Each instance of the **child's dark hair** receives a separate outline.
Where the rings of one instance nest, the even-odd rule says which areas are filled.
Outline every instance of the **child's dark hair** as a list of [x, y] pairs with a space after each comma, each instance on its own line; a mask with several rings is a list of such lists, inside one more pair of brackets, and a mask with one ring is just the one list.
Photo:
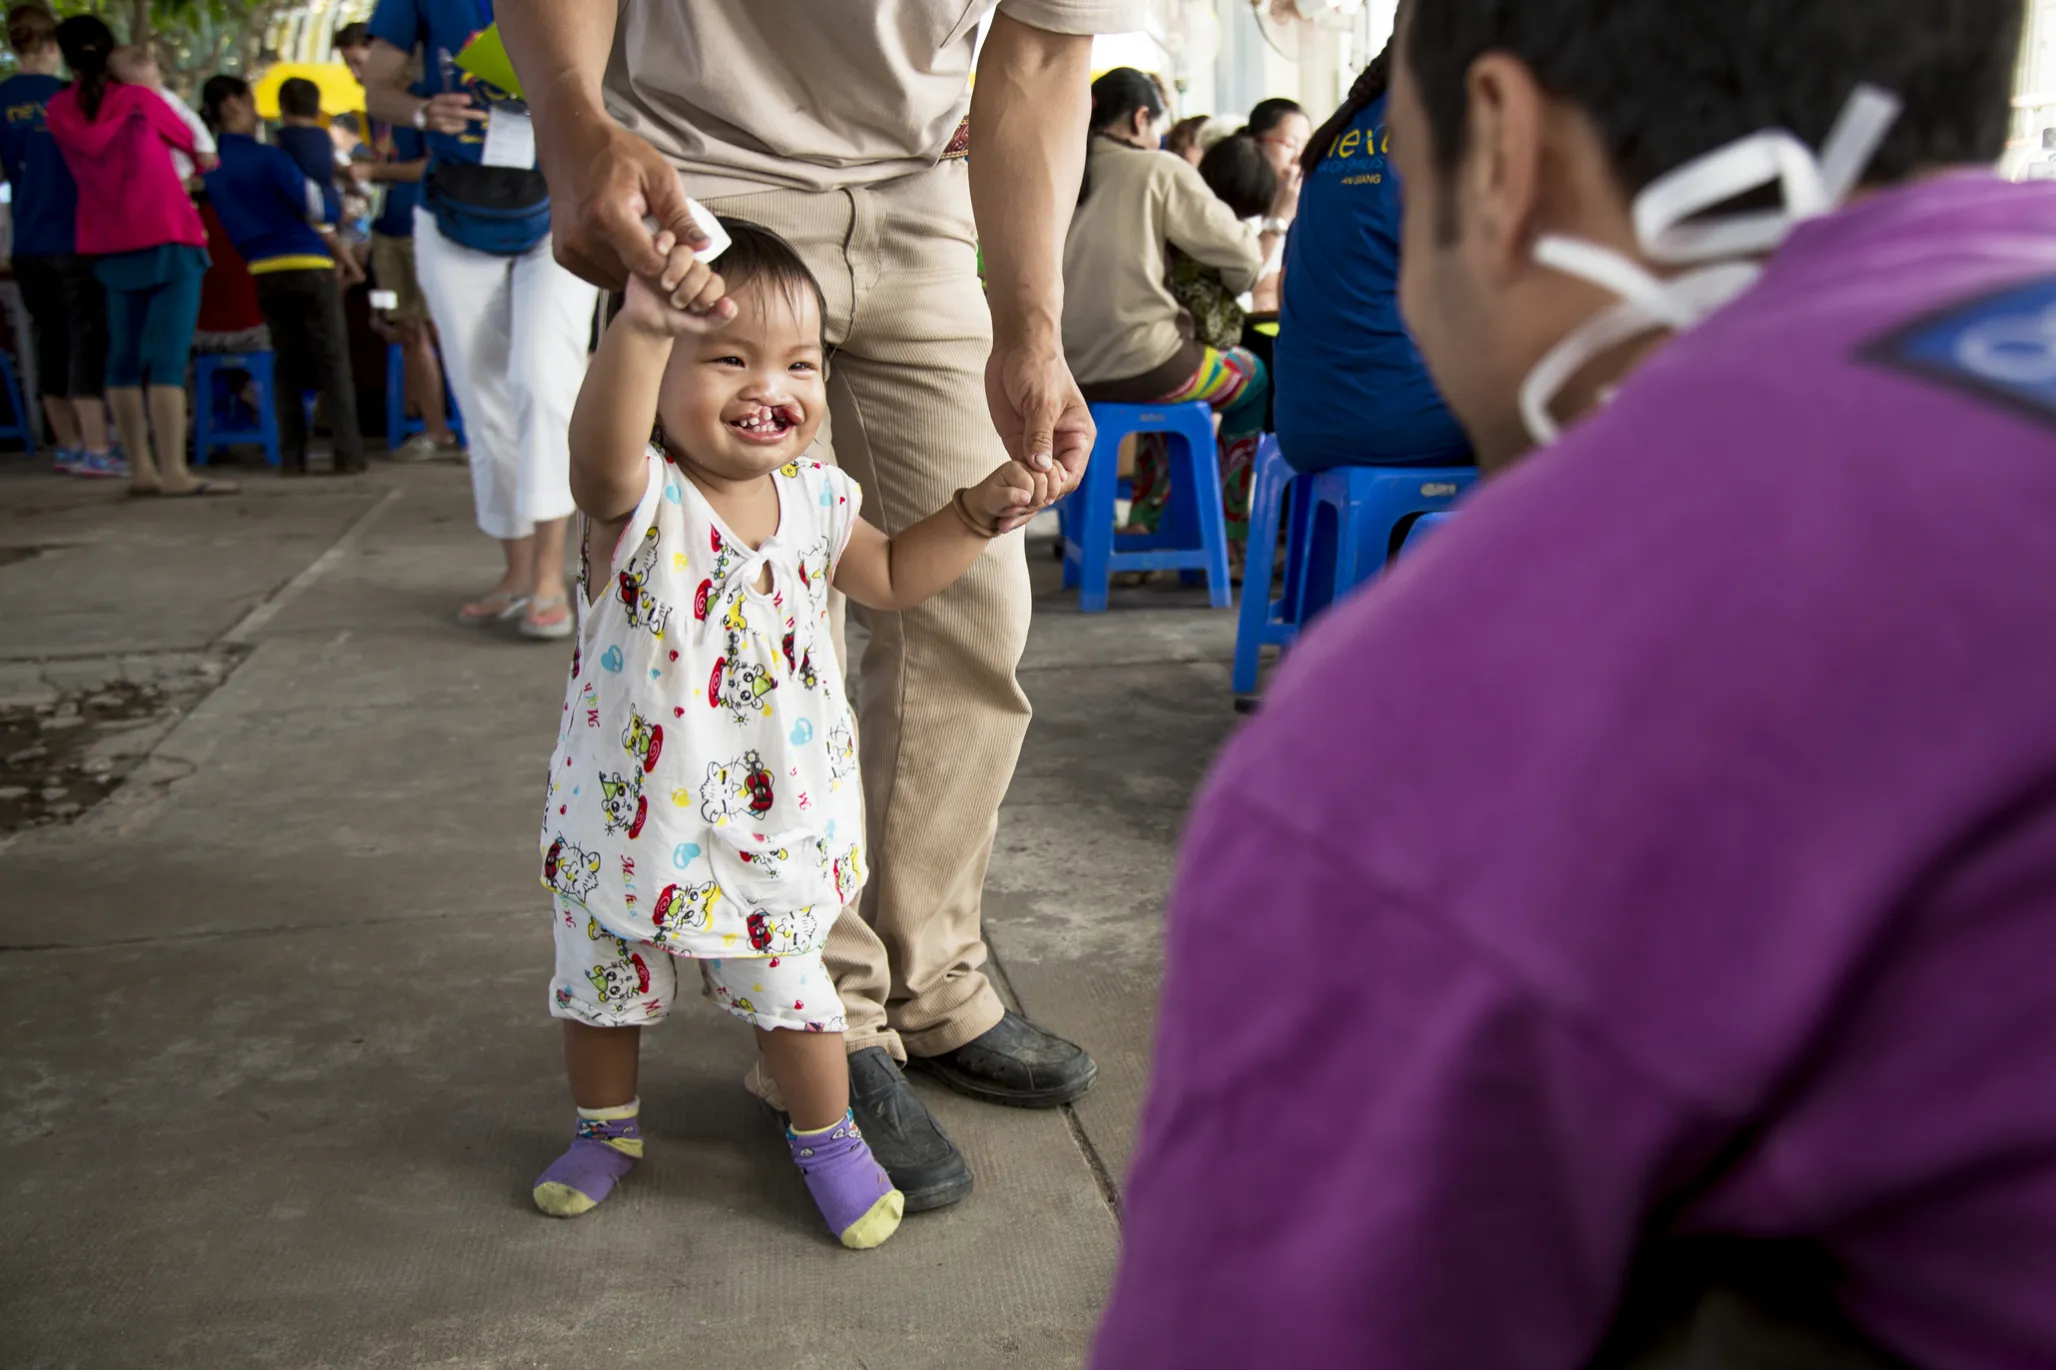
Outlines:
[[812, 293], [822, 322], [824, 352], [827, 311], [826, 297], [816, 277], [789, 242], [772, 230], [744, 219], [720, 218], [719, 222], [731, 239], [728, 248], [710, 264], [731, 294], [738, 288], [756, 282], [782, 290], [797, 314], [804, 293]]
[[321, 113], [321, 90], [312, 80], [296, 77], [282, 83], [278, 91], [278, 102], [281, 113], [295, 118], [318, 119]]
[[1203, 156], [1198, 167], [1200, 175], [1217, 197], [1227, 204], [1239, 219], [1247, 219], [1267, 214], [1277, 193], [1278, 175], [1254, 137], [1240, 132], [1216, 142]]
[[238, 76], [222, 73], [208, 78], [201, 88], [201, 113], [204, 121], [210, 129], [218, 133], [222, 131], [222, 107], [230, 98], [250, 98], [251, 90], [247, 82]]
[[344, 25], [335, 31], [331, 45], [338, 50], [349, 48], [369, 47], [372, 40], [368, 24], [362, 21], [355, 21]]

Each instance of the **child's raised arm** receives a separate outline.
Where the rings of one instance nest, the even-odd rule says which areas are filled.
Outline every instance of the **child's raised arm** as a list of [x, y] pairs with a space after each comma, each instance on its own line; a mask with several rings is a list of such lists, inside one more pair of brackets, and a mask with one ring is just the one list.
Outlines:
[[657, 236], [657, 248], [668, 256], [665, 272], [655, 285], [633, 277], [628, 282], [624, 306], [610, 323], [587, 370], [569, 425], [570, 485], [577, 507], [597, 526], [615, 525], [632, 515], [647, 486], [644, 459], [657, 412], [663, 375], [676, 338], [720, 328], [733, 318], [735, 306], [725, 298], [722, 279], [666, 232]]
[[941, 591], [967, 571], [990, 540], [1023, 525], [1062, 493], [1063, 469], [1059, 464], [1047, 472], [1032, 472], [1018, 463], [1008, 462], [975, 486], [959, 492], [949, 505], [891, 538], [860, 517], [834, 571], [833, 586], [864, 607], [885, 611], [910, 609]]

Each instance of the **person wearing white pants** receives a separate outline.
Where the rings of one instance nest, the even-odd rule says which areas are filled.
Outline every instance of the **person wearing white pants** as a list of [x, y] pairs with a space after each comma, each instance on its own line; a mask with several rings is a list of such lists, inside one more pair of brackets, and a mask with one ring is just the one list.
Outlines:
[[[371, 116], [422, 131], [429, 156], [422, 201], [415, 214], [416, 274], [440, 338], [447, 377], [464, 416], [479, 527], [501, 543], [506, 568], [493, 590], [459, 609], [459, 622], [480, 625], [516, 619], [525, 636], [552, 639], [570, 636], [575, 623], [565, 586], [565, 522], [574, 508], [569, 486], [568, 424], [585, 368], [599, 291], [553, 261], [547, 187], [538, 169], [530, 114], [515, 91], [501, 89], [467, 70], [478, 34], [492, 23], [492, 0], [380, 0], [368, 22], [369, 46], [360, 68]], [[409, 70], [414, 52], [422, 54], [419, 77]]]
[[[418, 279], [439, 333], [446, 374], [464, 417], [479, 528], [505, 545], [536, 541], [538, 533], [558, 528], [574, 509], [568, 478], [568, 423], [584, 372], [599, 290], [555, 263], [548, 238], [516, 257], [470, 249], [443, 236], [429, 210], [416, 208], [415, 231]], [[546, 546], [536, 542], [534, 594], [561, 596], [563, 538], [553, 534]], [[510, 581], [499, 589], [519, 594], [524, 589], [509, 552]], [[546, 556], [556, 561], [554, 581], [543, 574]]]

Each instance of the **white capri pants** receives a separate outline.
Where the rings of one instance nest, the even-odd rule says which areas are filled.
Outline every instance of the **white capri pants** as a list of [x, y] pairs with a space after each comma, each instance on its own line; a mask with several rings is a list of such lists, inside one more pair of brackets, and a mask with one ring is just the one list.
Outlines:
[[599, 291], [554, 262], [548, 237], [521, 256], [501, 256], [461, 246], [441, 235], [431, 211], [418, 206], [415, 213], [416, 271], [440, 338], [444, 367], [464, 420], [479, 528], [500, 541], [530, 536], [536, 523], [565, 518], [575, 511], [568, 480], [568, 425], [584, 373]]

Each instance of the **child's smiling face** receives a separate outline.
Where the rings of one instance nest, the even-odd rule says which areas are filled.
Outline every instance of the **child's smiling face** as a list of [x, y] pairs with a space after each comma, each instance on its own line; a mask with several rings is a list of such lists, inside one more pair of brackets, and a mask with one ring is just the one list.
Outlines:
[[717, 478], [737, 480], [763, 476], [810, 449], [826, 411], [822, 325], [818, 303], [811, 289], [761, 277], [730, 291], [737, 310], [734, 320], [714, 333], [678, 337], [664, 377], [658, 409], [664, 433], [672, 449]]

